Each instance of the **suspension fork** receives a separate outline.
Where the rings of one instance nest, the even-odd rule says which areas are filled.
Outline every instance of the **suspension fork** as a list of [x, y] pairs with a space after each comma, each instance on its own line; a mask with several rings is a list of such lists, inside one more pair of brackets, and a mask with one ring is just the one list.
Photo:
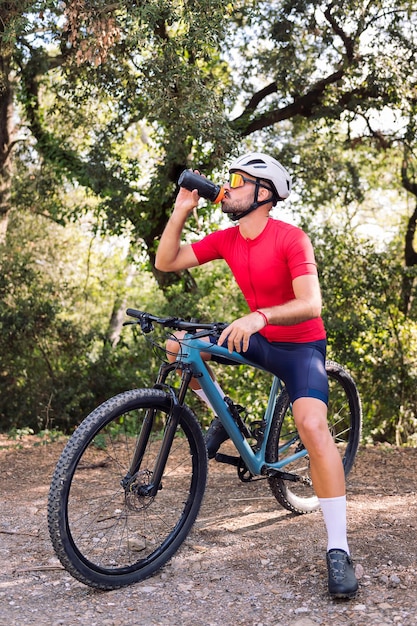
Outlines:
[[[124, 480], [124, 481], [128, 481], [139, 471], [153, 425], [155, 410], [153, 409], [148, 409], [145, 415], [140, 433], [137, 440], [134, 453], [129, 470]], [[164, 384], [168, 375], [174, 368], [174, 364], [163, 363], [160, 367], [154, 388], [161, 388]]]
[[[171, 407], [168, 416], [160, 449], [156, 459], [152, 474], [152, 482], [148, 485], [141, 485], [139, 488], [139, 495], [153, 497], [160, 488], [162, 477], [183, 409], [183, 404], [185, 397], [192, 375], [191, 368], [185, 367], [182, 372], [180, 388], [177, 395], [172, 387], [165, 384], [166, 379], [169, 373], [178, 367], [174, 364], [164, 363], [160, 368], [154, 388], [168, 391], [170, 395]], [[145, 415], [141, 431], [139, 435], [134, 454], [129, 471], [122, 483], [125, 485], [130, 482], [132, 477], [138, 472], [142, 462], [153, 425], [155, 413], [155, 409], [148, 409]]]

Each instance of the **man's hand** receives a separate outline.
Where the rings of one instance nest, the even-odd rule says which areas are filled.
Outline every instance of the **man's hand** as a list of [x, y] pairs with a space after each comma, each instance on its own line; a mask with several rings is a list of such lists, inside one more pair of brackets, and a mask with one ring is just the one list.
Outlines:
[[238, 352], [246, 352], [248, 348], [250, 336], [265, 327], [265, 321], [260, 313], [253, 312], [232, 322], [221, 334], [218, 341], [218, 345], [221, 345], [227, 341], [227, 345], [229, 352], [237, 351]]
[[197, 190], [190, 191], [184, 188], [180, 188], [178, 193], [176, 199], [174, 207], [174, 214], [181, 216], [184, 220], [191, 214], [193, 210], [198, 204], [200, 197]]
[[[175, 203], [173, 212], [168, 221], [161, 238], [156, 255], [155, 262], [156, 269], [163, 271], [171, 271], [176, 272], [196, 266], [199, 264], [197, 259], [190, 244], [181, 245], [181, 237], [183, 228], [188, 217], [197, 207], [200, 197], [197, 190], [190, 191], [184, 188], [180, 187]], [[197, 215], [195, 215], [197, 222]]]

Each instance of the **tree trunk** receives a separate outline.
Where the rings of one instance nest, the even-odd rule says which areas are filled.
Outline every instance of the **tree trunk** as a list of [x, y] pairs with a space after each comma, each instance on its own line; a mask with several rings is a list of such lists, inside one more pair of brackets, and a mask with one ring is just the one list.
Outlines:
[[12, 116], [13, 108], [12, 87], [9, 80], [10, 68], [10, 57], [6, 55], [0, 55], [0, 244], [4, 244], [6, 240], [8, 221], [11, 205], [11, 153], [13, 145], [12, 137], [13, 133], [12, 129], [13, 127]]
[[[412, 301], [412, 295], [414, 284], [414, 272], [407, 271], [417, 266], [417, 252], [414, 246], [414, 240], [417, 222], [417, 203], [414, 210], [408, 221], [405, 238], [404, 253], [404, 261], [405, 265], [402, 282], [401, 293], [401, 310], [406, 317], [409, 312]], [[406, 154], [402, 165], [401, 174], [403, 187], [417, 199], [417, 184], [411, 178], [409, 174], [409, 164]]]
[[169, 302], [174, 296], [171, 295], [169, 287], [181, 283], [184, 293], [196, 294], [198, 291], [197, 283], [191, 273], [187, 270], [179, 272], [162, 272], [155, 268], [155, 255], [153, 252], [149, 252], [149, 260], [152, 273], [158, 284]]
[[[127, 305], [127, 298], [124, 292], [115, 302], [109, 326], [108, 337], [113, 348], [116, 346], [120, 339], [121, 332], [125, 319], [125, 313]], [[129, 268], [125, 282], [126, 291], [131, 285], [136, 272], [136, 267], [132, 264]], [[134, 308], [134, 303], [131, 304]]]
[[401, 295], [401, 309], [406, 317], [411, 307], [412, 299], [412, 295], [414, 283], [414, 272], [409, 272], [408, 270], [417, 266], [417, 253], [414, 247], [414, 238], [416, 229], [417, 217], [417, 205], [412, 215], [408, 221], [405, 239], [404, 256], [405, 264], [402, 282]]

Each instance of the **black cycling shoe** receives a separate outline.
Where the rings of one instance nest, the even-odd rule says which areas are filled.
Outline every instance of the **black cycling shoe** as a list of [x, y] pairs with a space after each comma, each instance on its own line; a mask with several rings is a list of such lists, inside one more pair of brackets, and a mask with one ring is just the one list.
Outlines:
[[208, 456], [209, 460], [210, 459], [214, 458], [221, 444], [229, 438], [227, 433], [219, 418], [216, 416], [212, 421], [205, 435], [205, 439]]
[[329, 593], [332, 598], [354, 598], [358, 589], [358, 583], [355, 574], [351, 558], [344, 550], [338, 549], [332, 549], [327, 552], [328, 581]]

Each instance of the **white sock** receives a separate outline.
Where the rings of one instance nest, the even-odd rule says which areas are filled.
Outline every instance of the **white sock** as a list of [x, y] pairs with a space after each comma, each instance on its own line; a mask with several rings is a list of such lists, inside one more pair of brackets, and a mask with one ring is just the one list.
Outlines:
[[[196, 389], [192, 390], [198, 395], [201, 400], [206, 403], [206, 404], [215, 414], [215, 411], [207, 397], [204, 391], [200, 388], [201, 389]], [[219, 384], [217, 380], [213, 380], [213, 382], [216, 388], [219, 392], [222, 398], [226, 397], [225, 396], [225, 395]]]
[[322, 510], [327, 531], [328, 539], [327, 552], [331, 549], [343, 549], [350, 555], [347, 539], [346, 505], [346, 496], [339, 496], [341, 497], [327, 498], [319, 498], [320, 505]]

